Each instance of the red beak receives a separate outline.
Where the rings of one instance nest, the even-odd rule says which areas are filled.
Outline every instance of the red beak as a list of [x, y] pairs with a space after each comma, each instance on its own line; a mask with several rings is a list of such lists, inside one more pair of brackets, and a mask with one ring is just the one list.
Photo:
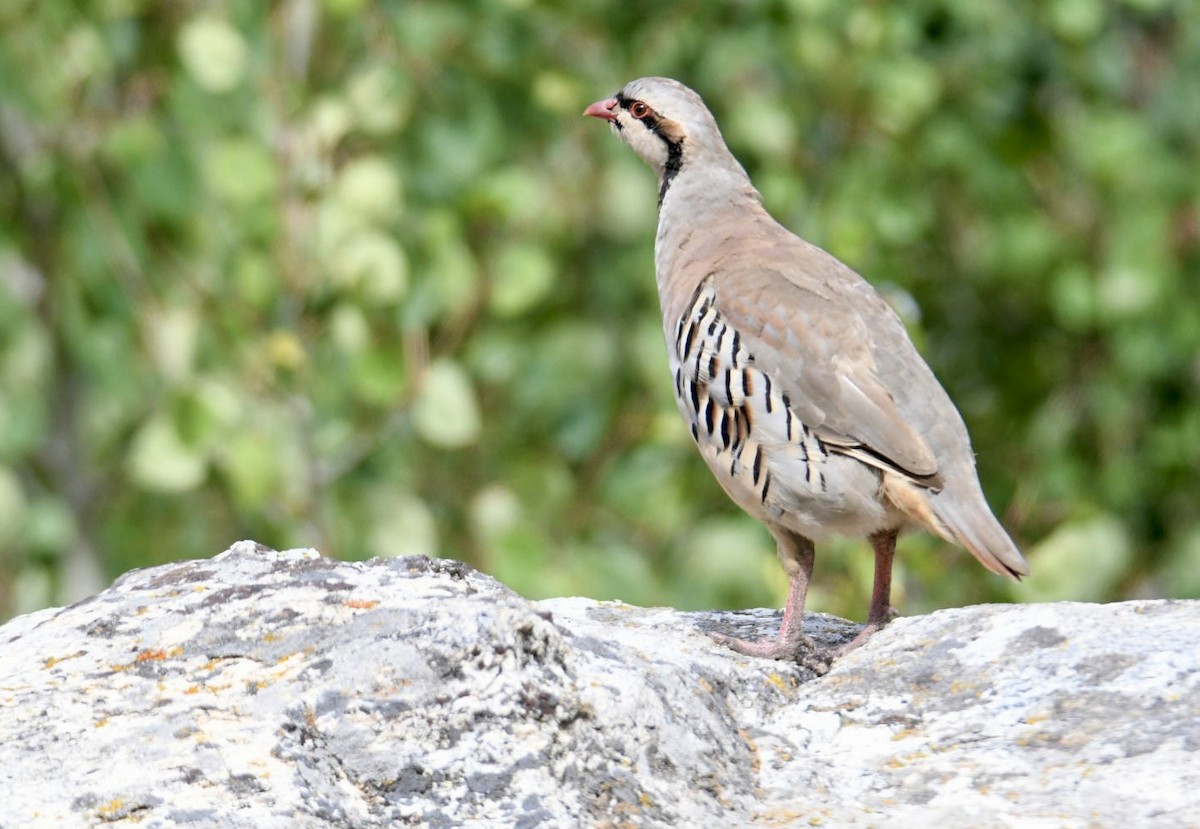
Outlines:
[[615, 111], [618, 105], [617, 99], [615, 97], [593, 103], [584, 110], [584, 115], [603, 119], [611, 121], [615, 121], [617, 117]]

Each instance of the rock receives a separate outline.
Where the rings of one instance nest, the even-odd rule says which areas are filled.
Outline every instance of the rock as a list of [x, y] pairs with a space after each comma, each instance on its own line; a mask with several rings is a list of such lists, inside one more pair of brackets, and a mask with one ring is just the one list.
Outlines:
[[[778, 624], [776, 613], [684, 613], [573, 598], [529, 603], [494, 580], [456, 562], [416, 558], [339, 563], [302, 549], [278, 553], [244, 541], [217, 557], [131, 572], [93, 599], [15, 619], [0, 629], [0, 821], [4, 829], [103, 825], [263, 827], [590, 827], [885, 826], [1058, 827], [1195, 825], [1200, 806], [1200, 601], [970, 607], [897, 621], [819, 678], [797, 666], [740, 657], [709, 642], [705, 629], [770, 634]], [[813, 614], [805, 622], [827, 642], [845, 640], [856, 626]]]

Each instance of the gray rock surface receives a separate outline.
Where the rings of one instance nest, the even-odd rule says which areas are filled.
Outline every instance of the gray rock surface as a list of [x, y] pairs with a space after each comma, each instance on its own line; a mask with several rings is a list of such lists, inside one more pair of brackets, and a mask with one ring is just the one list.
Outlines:
[[[575, 599], [528, 602], [492, 579], [455, 562], [412, 558], [350, 563], [321, 558], [314, 551], [274, 552], [244, 541], [217, 557], [131, 572], [95, 598], [15, 619], [0, 629], [0, 827], [86, 826], [345, 827], [789, 827], [1179, 827], [1200, 825], [1200, 601], [970, 607], [899, 620], [820, 679], [797, 666], [739, 657], [710, 643], [704, 629], [770, 634], [778, 620], [772, 612], [692, 614]], [[815, 614], [805, 621], [828, 642], [846, 639], [855, 626]]]

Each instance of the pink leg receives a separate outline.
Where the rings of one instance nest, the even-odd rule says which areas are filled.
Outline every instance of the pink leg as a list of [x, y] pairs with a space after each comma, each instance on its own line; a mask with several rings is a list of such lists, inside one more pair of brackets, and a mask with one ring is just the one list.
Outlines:
[[[720, 634], [711, 634], [715, 641], [745, 655], [775, 659], [793, 659], [807, 665], [807, 657], [812, 656], [817, 650], [812, 640], [803, 633], [803, 614], [808, 586], [810, 581], [815, 559], [815, 550], [812, 542], [808, 539], [787, 531], [771, 529], [778, 543], [780, 558], [790, 575], [789, 593], [780, 629], [776, 638], [765, 640], [747, 640]], [[827, 670], [827, 661], [821, 664]]]
[[867, 624], [853, 640], [838, 649], [837, 655], [842, 655], [863, 645], [870, 637], [888, 624], [897, 614], [890, 604], [891, 581], [897, 532], [893, 530], [875, 534], [870, 539], [875, 551], [875, 567], [873, 591]]

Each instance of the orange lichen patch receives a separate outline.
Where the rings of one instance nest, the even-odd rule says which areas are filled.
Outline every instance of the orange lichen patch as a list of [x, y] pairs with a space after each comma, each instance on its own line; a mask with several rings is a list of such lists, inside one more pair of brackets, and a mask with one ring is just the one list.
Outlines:
[[367, 610], [375, 608], [379, 604], [379, 600], [353, 599], [347, 599], [344, 603], [345, 606], [352, 609], [362, 609]]
[[97, 811], [98, 815], [103, 818], [108, 817], [116, 817], [124, 808], [125, 804], [120, 798], [116, 798], [100, 806]]
[[93, 726], [96, 728], [101, 728], [105, 726], [109, 723], [109, 718], [105, 717], [96, 721]]
[[154, 661], [162, 661], [171, 658], [175, 658], [183, 655], [183, 648], [180, 646], [175, 646], [169, 650], [161, 649], [146, 649], [139, 652], [135, 658], [135, 663]]
[[191, 685], [183, 692], [187, 695], [193, 695], [198, 693], [201, 689], [199, 685]]
[[86, 651], [80, 650], [62, 657], [49, 657], [43, 660], [42, 667], [45, 669], [51, 668], [60, 663], [72, 659], [77, 658], [84, 655]]
[[262, 642], [267, 644], [275, 642], [282, 638], [277, 634], [273, 632], [266, 632], [262, 638]]
[[767, 681], [782, 691], [786, 691], [789, 690], [790, 685], [780, 674], [772, 672], [767, 678]]

